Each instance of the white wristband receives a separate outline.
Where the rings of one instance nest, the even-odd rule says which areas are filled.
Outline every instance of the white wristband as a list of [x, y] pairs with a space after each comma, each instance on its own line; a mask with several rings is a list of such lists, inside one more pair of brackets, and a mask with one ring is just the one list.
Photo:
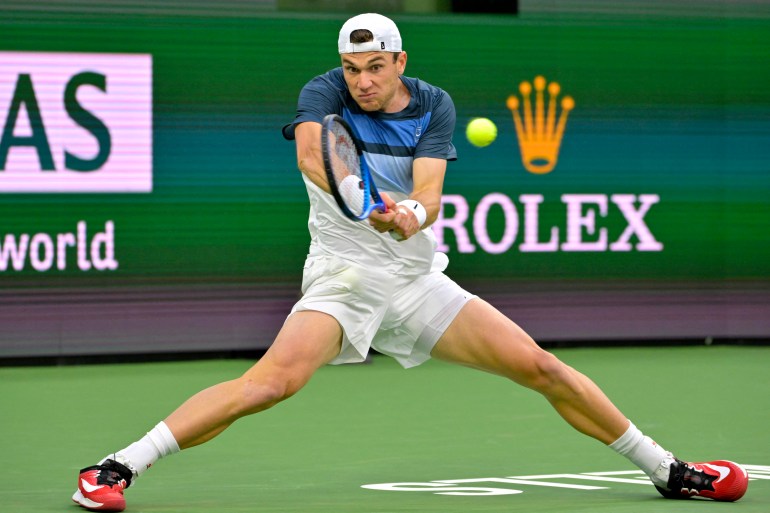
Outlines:
[[339, 183], [339, 192], [348, 208], [357, 215], [361, 214], [363, 209], [363, 194], [361, 186], [361, 179], [355, 175], [349, 175]]
[[426, 222], [427, 216], [427, 212], [425, 208], [417, 201], [412, 199], [408, 199], [397, 203], [398, 205], [404, 207], [415, 214], [420, 228]]

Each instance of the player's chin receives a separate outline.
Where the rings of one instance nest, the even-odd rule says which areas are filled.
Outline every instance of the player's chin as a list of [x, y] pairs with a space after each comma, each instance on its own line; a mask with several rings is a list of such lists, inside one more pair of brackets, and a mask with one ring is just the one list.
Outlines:
[[359, 97], [356, 101], [360, 108], [365, 111], [370, 112], [374, 112], [379, 111], [382, 107], [382, 102], [375, 98], [366, 99], [368, 98], [360, 99]]

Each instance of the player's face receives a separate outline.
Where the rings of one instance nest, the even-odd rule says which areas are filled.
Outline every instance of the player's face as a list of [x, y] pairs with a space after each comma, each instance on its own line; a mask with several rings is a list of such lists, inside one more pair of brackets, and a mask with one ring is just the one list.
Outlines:
[[403, 72], [406, 64], [406, 53], [401, 51], [394, 63], [393, 54], [388, 52], [363, 52], [361, 53], [348, 53], [341, 56], [344, 75], [350, 94], [363, 110], [372, 112], [377, 111], [392, 112], [400, 110], [404, 107], [399, 105], [397, 93], [401, 92], [402, 84], [399, 77]]

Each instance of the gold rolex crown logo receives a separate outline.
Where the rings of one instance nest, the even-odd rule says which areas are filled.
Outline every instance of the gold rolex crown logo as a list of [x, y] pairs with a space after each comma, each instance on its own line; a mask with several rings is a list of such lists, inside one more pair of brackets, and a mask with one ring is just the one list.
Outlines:
[[[546, 79], [540, 75], [534, 78], [535, 101], [534, 116], [531, 102], [532, 84], [524, 80], [519, 87], [522, 98], [521, 102], [516, 95], [509, 96], [506, 103], [512, 114], [524, 166], [529, 171], [536, 174], [544, 174], [553, 170], [557, 162], [561, 141], [565, 128], [569, 111], [574, 108], [575, 103], [571, 96], [564, 96], [561, 101], [561, 111], [557, 123], [556, 118], [556, 106], [557, 98], [560, 93], [560, 87], [558, 83], [552, 81], [547, 87], [549, 98], [546, 113], [544, 94], [546, 87]], [[523, 111], [523, 120], [519, 109], [521, 104]]]

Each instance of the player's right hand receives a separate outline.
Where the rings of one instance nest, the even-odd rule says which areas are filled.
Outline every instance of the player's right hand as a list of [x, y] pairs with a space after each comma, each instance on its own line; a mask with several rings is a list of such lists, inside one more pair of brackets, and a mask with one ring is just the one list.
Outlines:
[[397, 210], [398, 206], [394, 200], [386, 193], [382, 192], [380, 195], [383, 202], [387, 208], [385, 212], [377, 210], [373, 211], [368, 218], [370, 225], [378, 231], [382, 233], [394, 231], [402, 235], [405, 235], [401, 232], [402, 228], [399, 228], [397, 216], [402, 217]]

